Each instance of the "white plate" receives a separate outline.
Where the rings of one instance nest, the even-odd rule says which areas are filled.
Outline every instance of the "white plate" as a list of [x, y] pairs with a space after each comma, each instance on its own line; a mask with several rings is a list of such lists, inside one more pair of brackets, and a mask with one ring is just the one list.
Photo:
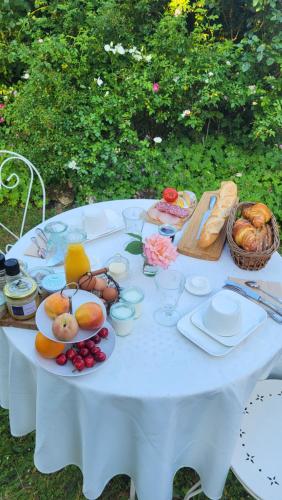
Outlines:
[[191, 316], [195, 310], [192, 311], [184, 316], [178, 321], [177, 326], [178, 330], [189, 340], [195, 344], [203, 350], [209, 354], [216, 357], [224, 356], [228, 354], [235, 347], [228, 347], [221, 344], [207, 335], [201, 330], [196, 327], [191, 321]]
[[208, 287], [203, 290], [196, 290], [192, 287], [190, 286], [190, 282], [193, 277], [193, 276], [186, 278], [185, 287], [185, 289], [190, 293], [197, 296], [201, 296], [208, 295], [212, 290], [211, 286]]
[[[45, 311], [44, 305], [46, 298], [39, 306], [37, 310], [35, 319], [38, 330], [42, 332], [44, 336], [52, 340], [57, 342], [61, 342], [54, 335], [52, 331], [52, 325], [54, 320], [48, 317]], [[102, 308], [104, 316], [104, 320], [103, 324], [105, 323], [107, 316], [106, 309], [104, 303], [98, 297], [91, 293], [83, 290], [78, 290], [74, 296], [72, 300], [73, 315], [79, 306], [87, 302], [94, 302], [100, 305]], [[76, 343], [80, 341], [86, 340], [96, 334], [103, 326], [102, 324], [100, 327], [94, 330], [84, 330], [80, 329], [74, 339], [70, 341], [63, 343], [69, 344]], [[73, 289], [66, 289], [64, 293], [67, 295], [71, 295], [74, 291]]]
[[[98, 362], [91, 368], [85, 368], [82, 372], [77, 371], [77, 370], [73, 372], [74, 368], [72, 362], [68, 360], [66, 364], [62, 366], [58, 365], [54, 359], [47, 359], [43, 357], [34, 349], [35, 358], [39, 366], [43, 368], [47, 371], [54, 374], [69, 377], [75, 377], [92, 373], [98, 369], [105, 364], [111, 355], [114, 349], [115, 345], [115, 331], [111, 325], [107, 322], [103, 325], [108, 328], [109, 332], [107, 339], [102, 339], [98, 345], [108, 358], [103, 362]], [[67, 345], [65, 349], [66, 350], [71, 346]]]
[[[203, 322], [203, 315], [211, 299], [210, 299], [199, 307], [191, 316], [192, 323], [212, 338], [225, 346], [231, 347], [236, 346], [244, 340], [255, 330], [267, 320], [267, 313], [262, 307], [235, 292], [228, 290], [223, 291], [228, 294], [232, 300], [236, 300], [241, 306], [242, 320], [241, 330], [239, 332], [234, 329], [234, 335], [230, 336], [224, 336], [214, 333], [205, 326]], [[220, 290], [219, 294], [223, 292]]]
[[87, 236], [87, 241], [91, 241], [98, 238], [108, 235], [121, 230], [124, 229], [124, 225], [122, 217], [112, 209], [105, 209], [104, 211], [108, 220], [108, 225], [101, 231], [96, 232], [98, 233], [88, 233]]

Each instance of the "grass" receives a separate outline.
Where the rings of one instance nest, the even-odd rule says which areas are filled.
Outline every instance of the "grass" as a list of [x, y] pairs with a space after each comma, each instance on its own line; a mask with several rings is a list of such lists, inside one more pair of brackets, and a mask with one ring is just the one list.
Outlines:
[[[76, 466], [69, 466], [54, 474], [46, 475], [39, 473], [33, 465], [33, 456], [35, 437], [35, 432], [19, 439], [12, 437], [9, 430], [9, 416], [7, 410], [0, 409], [0, 500], [60, 500], [64, 498], [71, 500], [83, 500], [82, 487], [82, 474]], [[127, 500], [129, 495], [129, 478], [125, 476], [117, 476], [109, 482], [99, 500]], [[174, 493], [173, 500], [181, 500], [189, 488], [198, 480], [198, 476], [193, 470], [185, 468], [177, 472], [174, 481]], [[231, 471], [228, 476], [222, 500], [236, 500], [251, 499], [232, 473]], [[1, 206], [1, 221], [9, 223], [9, 227], [19, 227], [19, 218], [14, 208]], [[40, 221], [40, 209], [30, 208], [28, 216], [26, 230], [33, 227]], [[0, 239], [2, 248], [12, 240], [0, 229]], [[56, 214], [56, 209], [47, 209], [46, 219]], [[206, 496], [202, 494], [195, 498], [205, 500]]]

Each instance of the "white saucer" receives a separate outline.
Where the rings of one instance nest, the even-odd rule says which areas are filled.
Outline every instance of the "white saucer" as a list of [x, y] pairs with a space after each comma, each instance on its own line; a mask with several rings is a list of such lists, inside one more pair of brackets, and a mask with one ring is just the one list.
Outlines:
[[[207, 278], [202, 276], [197, 276], [190, 276], [186, 279], [185, 286], [186, 290], [193, 295], [202, 296], [206, 295], [210, 293], [212, 289], [210, 284]], [[208, 284], [203, 288], [197, 288], [192, 284], [192, 280], [197, 279], [203, 279], [207, 280]]]
[[[267, 313], [263, 308], [244, 297], [230, 290], [225, 290], [224, 293], [228, 292], [228, 294], [232, 300], [236, 300], [240, 305], [242, 316], [242, 321], [240, 330], [235, 328], [233, 336], [226, 336], [220, 335], [208, 329], [203, 322], [203, 316], [210, 299], [202, 304], [197, 310], [192, 312], [191, 316], [191, 320], [194, 325], [210, 337], [219, 343], [225, 346], [232, 347], [236, 346], [249, 336], [249, 335], [267, 320]], [[223, 293], [220, 290], [218, 294]]]

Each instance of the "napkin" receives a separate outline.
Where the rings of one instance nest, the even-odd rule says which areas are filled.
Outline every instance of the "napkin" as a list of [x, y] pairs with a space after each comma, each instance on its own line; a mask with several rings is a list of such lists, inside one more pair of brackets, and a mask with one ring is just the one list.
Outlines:
[[[282, 283], [280, 282], [257, 280], [256, 280], [260, 287], [265, 290], [274, 295], [281, 298], [282, 296]], [[279, 303], [270, 297], [261, 290], [255, 289], [248, 287], [245, 283], [246, 280], [233, 277], [229, 276], [228, 279], [243, 285], [252, 290], [258, 293], [263, 297], [261, 298], [268, 300], [268, 301], [273, 303], [274, 306], [279, 306]], [[263, 304], [259, 304], [263, 307], [264, 307]], [[281, 308], [281, 303], [280, 306]]]

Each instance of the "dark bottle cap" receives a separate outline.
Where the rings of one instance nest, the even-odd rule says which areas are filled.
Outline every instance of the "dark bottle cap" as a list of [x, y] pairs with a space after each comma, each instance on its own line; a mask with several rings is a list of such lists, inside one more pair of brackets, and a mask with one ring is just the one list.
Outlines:
[[9, 276], [15, 276], [19, 274], [20, 274], [20, 268], [18, 260], [13, 258], [9, 258], [11, 259], [7, 259], [5, 263], [6, 274]]
[[0, 254], [0, 270], [4, 270], [5, 268], [5, 255], [1, 253]]

